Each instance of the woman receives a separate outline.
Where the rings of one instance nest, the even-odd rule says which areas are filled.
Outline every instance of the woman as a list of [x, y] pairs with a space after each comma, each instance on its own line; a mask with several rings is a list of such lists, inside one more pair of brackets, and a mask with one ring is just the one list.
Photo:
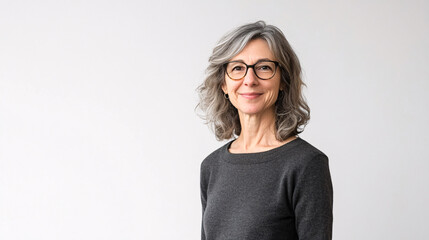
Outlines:
[[199, 106], [204, 112], [207, 123], [212, 126], [217, 139], [222, 140], [233, 139], [206, 157], [201, 165], [202, 239], [210, 240], [221, 239], [247, 240], [298, 239], [332, 239], [332, 218], [333, 192], [327, 156], [322, 152], [298, 136], [309, 120], [310, 109], [303, 98], [301, 88], [305, 85], [301, 78], [301, 67], [298, 59], [282, 32], [277, 28], [260, 21], [239, 27], [222, 38], [214, 49], [210, 58], [205, 81], [198, 89], [200, 96]]

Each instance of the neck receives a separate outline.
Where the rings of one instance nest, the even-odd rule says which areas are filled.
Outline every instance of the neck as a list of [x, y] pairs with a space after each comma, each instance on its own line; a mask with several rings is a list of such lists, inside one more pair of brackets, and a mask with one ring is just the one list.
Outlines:
[[237, 145], [244, 151], [251, 149], [257, 149], [257, 148], [273, 146], [278, 145], [280, 142], [276, 139], [275, 134], [275, 115], [274, 108], [271, 108], [260, 114], [255, 115], [251, 115], [239, 113], [240, 120], [241, 126], [241, 132], [239, 136], [236, 141]]

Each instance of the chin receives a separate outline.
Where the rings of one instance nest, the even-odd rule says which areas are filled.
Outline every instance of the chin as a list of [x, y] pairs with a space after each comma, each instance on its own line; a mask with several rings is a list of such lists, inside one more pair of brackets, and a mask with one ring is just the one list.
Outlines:
[[248, 114], [250, 115], [257, 114], [261, 114], [267, 111], [269, 111], [270, 107], [263, 106], [259, 105], [250, 105], [252, 106], [247, 105], [240, 108], [239, 111], [244, 114]]
[[255, 114], [259, 114], [263, 112], [263, 109], [259, 108], [247, 108], [245, 109], [241, 109], [241, 112], [244, 114], [248, 114], [250, 115]]

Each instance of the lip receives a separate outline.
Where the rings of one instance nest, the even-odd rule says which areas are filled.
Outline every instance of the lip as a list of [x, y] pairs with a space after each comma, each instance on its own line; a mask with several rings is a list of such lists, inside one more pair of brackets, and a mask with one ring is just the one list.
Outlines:
[[239, 95], [241, 95], [241, 96], [247, 99], [254, 99], [260, 96], [261, 95], [263, 94], [261, 93], [243, 93]]

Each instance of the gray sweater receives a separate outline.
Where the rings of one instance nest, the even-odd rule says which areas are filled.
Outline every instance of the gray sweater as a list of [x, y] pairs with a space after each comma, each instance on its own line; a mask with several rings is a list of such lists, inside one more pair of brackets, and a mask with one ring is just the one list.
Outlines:
[[298, 138], [281, 146], [264, 152], [232, 154], [228, 150], [233, 140], [208, 155], [201, 164], [201, 182], [202, 222], [202, 239], [207, 240], [319, 240], [325, 240], [332, 239], [333, 203], [333, 191], [327, 156], [322, 152], [301, 138]]

